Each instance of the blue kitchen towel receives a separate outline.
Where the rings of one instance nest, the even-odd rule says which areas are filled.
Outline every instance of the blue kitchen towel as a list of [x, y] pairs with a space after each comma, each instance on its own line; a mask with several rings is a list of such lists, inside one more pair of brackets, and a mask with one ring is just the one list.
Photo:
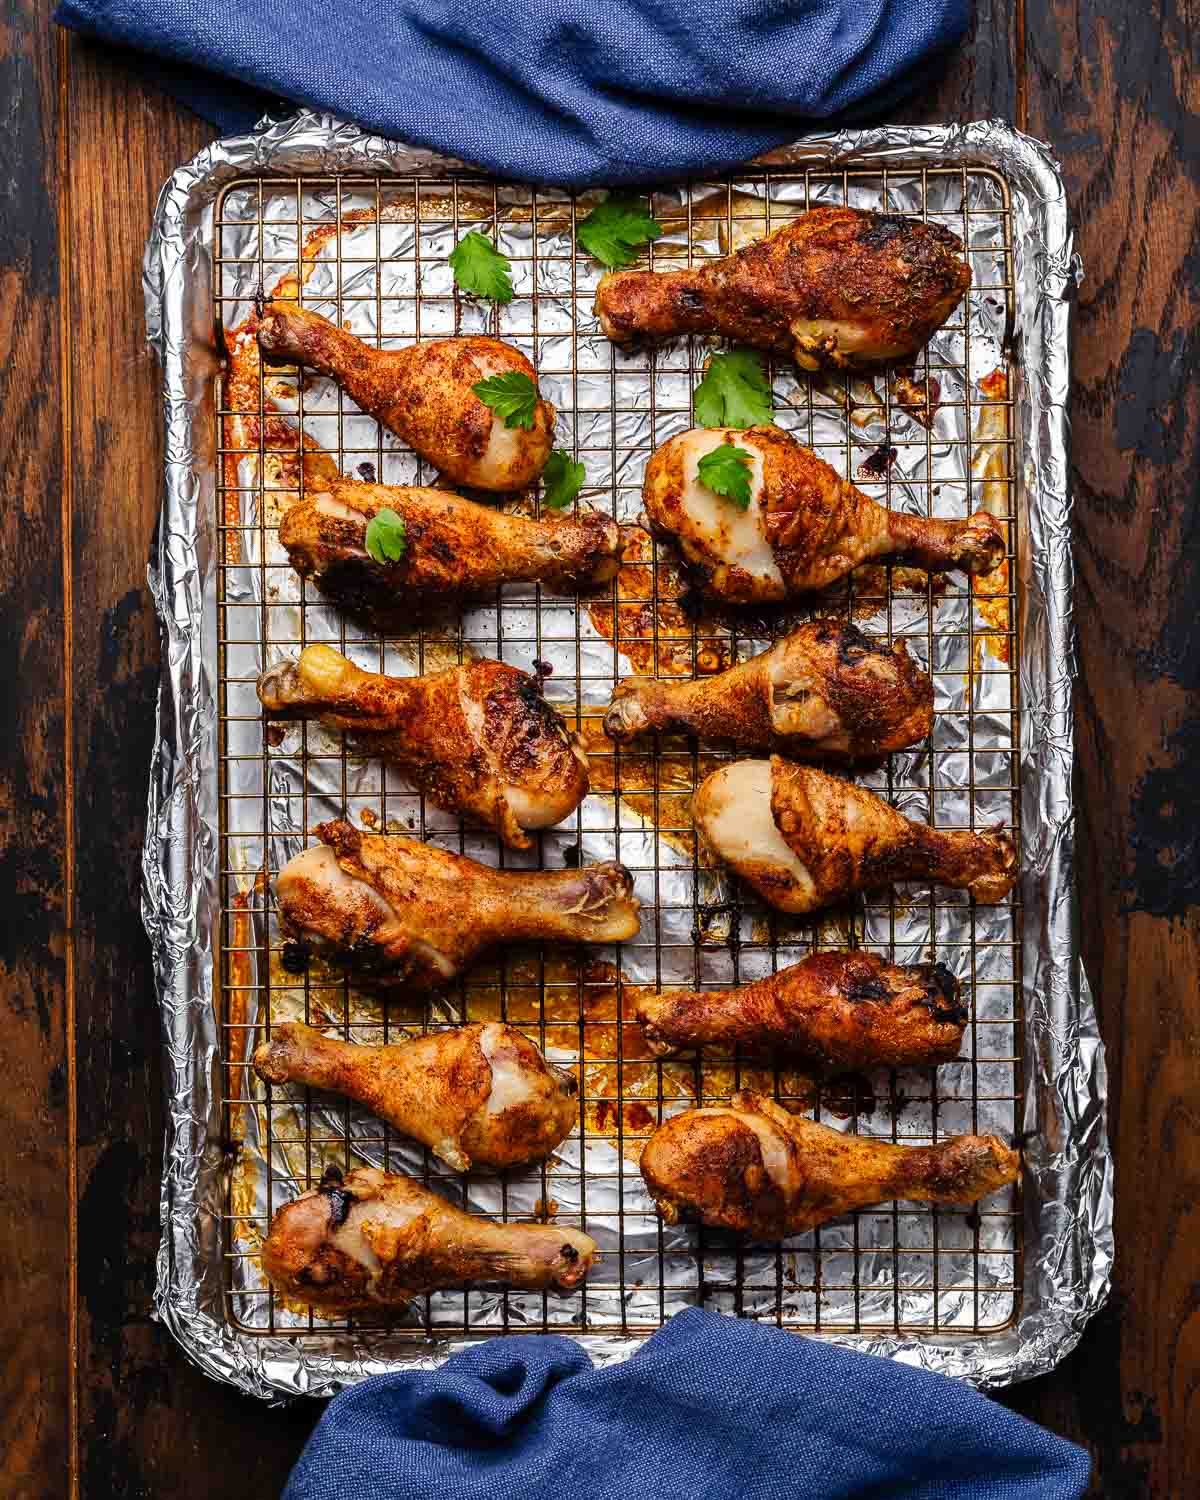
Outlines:
[[470, 0], [63, 0], [54, 16], [60, 23], [165, 60], [159, 82], [227, 131], [244, 131], [279, 97], [331, 112], [387, 136], [465, 159], [503, 177], [576, 186], [661, 179], [725, 168], [800, 134], [801, 123], [875, 115], [928, 76], [930, 58], [959, 40], [968, 22], [969, 0], [575, 0], [527, 0], [493, 5]]
[[627, 1362], [595, 1370], [580, 1347], [561, 1337], [498, 1337], [453, 1357], [435, 1372], [378, 1376], [340, 1395], [328, 1407], [293, 1472], [282, 1500], [677, 1500], [946, 1500], [1072, 1500], [1087, 1489], [1089, 1455], [956, 1381], [896, 1363], [693, 1308], [676, 1316]]

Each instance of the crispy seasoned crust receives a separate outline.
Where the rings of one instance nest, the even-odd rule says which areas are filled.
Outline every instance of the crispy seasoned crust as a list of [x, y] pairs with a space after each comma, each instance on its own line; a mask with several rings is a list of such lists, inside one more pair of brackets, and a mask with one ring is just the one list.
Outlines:
[[666, 1121], [644, 1146], [639, 1167], [661, 1215], [670, 1223], [682, 1216], [699, 1217], [703, 1223], [764, 1239], [778, 1238], [787, 1233], [791, 1195], [786, 1186], [802, 1175], [790, 1138], [765, 1121], [762, 1127], [772, 1132], [786, 1166], [783, 1184], [767, 1169], [759, 1136], [734, 1109], [692, 1110]]
[[349, 735], [356, 750], [388, 760], [438, 807], [464, 815], [496, 830], [509, 847], [529, 848], [533, 841], [526, 829], [553, 825], [573, 811], [588, 791], [588, 760], [580, 742], [545, 698], [536, 679], [508, 664], [482, 658], [423, 677], [394, 677], [364, 671], [326, 645], [308, 646], [298, 661], [275, 664], [261, 675], [257, 692], [268, 712], [280, 717], [315, 718]]
[[942, 964], [893, 965], [867, 952], [820, 952], [767, 977], [733, 989], [641, 995], [634, 1006], [651, 1051], [660, 1056], [691, 1046], [799, 1056], [828, 1072], [937, 1064], [957, 1057], [968, 1015], [956, 977]]
[[670, 1119], [646, 1142], [641, 1163], [646, 1183], [668, 1223], [687, 1215], [711, 1226], [731, 1229], [760, 1241], [801, 1233], [852, 1210], [892, 1198], [969, 1204], [1018, 1179], [1020, 1156], [995, 1136], [963, 1136], [924, 1146], [903, 1146], [871, 1137], [844, 1133], [790, 1113], [769, 1098], [746, 1090], [734, 1094], [729, 1106], [691, 1110]]
[[443, 987], [487, 948], [500, 942], [536, 939], [592, 943], [620, 942], [637, 934], [640, 906], [629, 870], [613, 861], [560, 871], [498, 870], [407, 836], [367, 834], [340, 819], [313, 829], [325, 850], [313, 845], [287, 863], [276, 881], [280, 927], [301, 946], [317, 948], [354, 973], [357, 984], [375, 987]]
[[[893, 557], [930, 571], [962, 569], [974, 575], [991, 571], [1004, 556], [1005, 543], [997, 521], [984, 511], [960, 521], [926, 517], [886, 509], [841, 476], [828, 464], [780, 428], [767, 425], [742, 429], [698, 429], [673, 436], [650, 457], [643, 487], [646, 521], [655, 536], [676, 543], [705, 591], [736, 604], [776, 602], [829, 586], [869, 559]], [[721, 443], [734, 444], [749, 453], [762, 478], [751, 481], [751, 505], [744, 513], [708, 494], [698, 476], [698, 456]]]
[[876, 889], [899, 880], [926, 878], [971, 892], [979, 901], [998, 901], [1011, 891], [1018, 874], [1016, 849], [1010, 837], [1002, 831], [939, 830], [903, 816], [869, 790], [809, 766], [804, 766], [772, 757], [772, 815], [788, 848], [803, 862], [826, 903], [858, 890]]
[[809, 621], [778, 641], [770, 650], [717, 675], [684, 683], [636, 677], [617, 684], [604, 722], [607, 735], [621, 742], [650, 731], [687, 731], [705, 738], [729, 738], [746, 749], [777, 749], [804, 756], [841, 761], [884, 754], [926, 738], [933, 724], [933, 681], [910, 659], [903, 639], [891, 646], [869, 639], [855, 625], [831, 619]]
[[668, 338], [687, 333], [713, 333], [778, 354], [794, 356], [804, 368], [857, 368], [913, 355], [949, 316], [971, 283], [961, 241], [943, 226], [909, 218], [839, 207], [822, 207], [808, 211], [780, 229], [728, 256], [689, 270], [665, 272], [621, 271], [603, 277], [597, 290], [596, 311], [606, 335], [619, 344]]
[[342, 1181], [338, 1173], [277, 1211], [263, 1247], [263, 1269], [277, 1291], [308, 1303], [325, 1315], [403, 1307], [414, 1296], [467, 1283], [498, 1283], [529, 1291], [567, 1292], [583, 1281], [598, 1251], [592, 1239], [576, 1230], [550, 1224], [502, 1224], [463, 1212], [406, 1176], [360, 1167]]
[[300, 1023], [283, 1023], [254, 1053], [253, 1066], [260, 1078], [276, 1084], [297, 1083], [356, 1099], [399, 1130], [421, 1142], [458, 1171], [477, 1166], [504, 1168], [544, 1159], [568, 1136], [577, 1119], [575, 1078], [549, 1066], [537, 1048], [517, 1030], [497, 1022], [449, 1029], [387, 1046], [362, 1046], [331, 1037]]
[[[593, 513], [541, 522], [500, 512], [444, 491], [414, 487], [391, 487], [346, 480], [289, 508], [280, 524], [279, 537], [293, 567], [345, 612], [374, 626], [408, 621], [433, 606], [491, 591], [507, 581], [541, 582], [552, 591], [571, 593], [609, 580], [619, 568], [623, 547], [622, 529], [612, 518]], [[397, 561], [380, 562], [366, 553], [366, 536], [369, 520], [386, 507], [400, 516], [405, 524], [405, 552]]]
[[487, 377], [517, 372], [537, 384], [536, 370], [521, 350], [489, 336], [469, 336], [416, 344], [397, 350], [377, 350], [334, 324], [291, 301], [268, 302], [258, 326], [257, 338], [266, 363], [300, 365], [331, 375], [360, 408], [401, 437], [454, 482], [494, 491], [513, 491], [531, 484], [542, 471], [553, 445], [554, 407], [539, 399], [530, 429], [506, 427], [472, 389]]

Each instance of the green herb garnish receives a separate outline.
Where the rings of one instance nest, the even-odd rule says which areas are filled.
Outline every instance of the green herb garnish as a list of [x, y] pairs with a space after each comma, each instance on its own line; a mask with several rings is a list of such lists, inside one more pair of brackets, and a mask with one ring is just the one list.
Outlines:
[[407, 549], [406, 530], [404, 519], [391, 508], [384, 507], [371, 518], [366, 531], [366, 551], [378, 563], [394, 562], [403, 557]]
[[731, 427], [740, 429], [773, 422], [773, 404], [770, 387], [761, 356], [747, 348], [713, 355], [694, 394], [695, 419], [703, 427]]
[[509, 303], [514, 296], [510, 261], [497, 250], [493, 242], [479, 232], [469, 231], [462, 237], [449, 256], [449, 261], [456, 283], [462, 290], [499, 303]]
[[717, 494], [729, 499], [738, 509], [744, 511], [749, 508], [751, 493], [750, 485], [752, 456], [748, 450], [725, 443], [702, 457], [698, 465], [698, 476], [702, 484]]
[[609, 268], [626, 266], [634, 262], [637, 248], [663, 235], [662, 226], [649, 214], [649, 204], [644, 200], [609, 196], [595, 207], [577, 226], [576, 236], [578, 244]]
[[473, 393], [502, 418], [506, 426], [532, 429], [539, 397], [537, 387], [527, 375], [518, 371], [511, 371], [487, 379], [472, 386]]
[[544, 505], [551, 509], [560, 510], [570, 506], [578, 495], [586, 477], [585, 467], [564, 451], [556, 449], [550, 454], [542, 475]]

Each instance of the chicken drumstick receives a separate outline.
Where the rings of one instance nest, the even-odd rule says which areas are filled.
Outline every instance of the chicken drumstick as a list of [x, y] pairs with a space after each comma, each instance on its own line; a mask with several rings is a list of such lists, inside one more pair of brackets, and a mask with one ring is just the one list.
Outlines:
[[715, 334], [795, 359], [804, 370], [857, 368], [913, 356], [949, 316], [970, 285], [971, 271], [962, 257], [963, 243], [945, 227], [921, 220], [839, 207], [822, 207], [808, 211], [770, 235], [727, 256], [690, 269], [665, 272], [620, 271], [601, 278], [594, 307], [606, 336], [618, 343], [671, 338], [683, 334]]
[[541, 939], [570, 942], [615, 943], [632, 937], [640, 930], [639, 904], [629, 872], [614, 861], [561, 871], [500, 871], [407, 837], [363, 833], [348, 823], [335, 820], [314, 829], [321, 842], [292, 858], [276, 879], [276, 893], [281, 927], [288, 937], [348, 968], [358, 983], [384, 988], [401, 985], [434, 988], [447, 984], [486, 948], [498, 943]]
[[909, 659], [904, 641], [897, 641], [892, 649], [869, 639], [856, 626], [821, 618], [801, 626], [766, 651], [715, 676], [682, 682], [633, 677], [617, 684], [603, 725], [609, 738], [622, 742], [648, 731], [687, 731], [704, 738], [727, 737], [748, 749], [777, 749], [841, 760], [880, 755], [912, 744], [928, 736], [933, 722], [933, 681]]
[[308, 646], [297, 659], [272, 666], [259, 677], [258, 695], [269, 715], [285, 718], [316, 718], [351, 735], [356, 747], [394, 763], [437, 807], [463, 814], [495, 830], [509, 847], [525, 849], [534, 843], [527, 831], [555, 825], [574, 811], [588, 791], [588, 760], [581, 743], [541, 694], [537, 681], [518, 669], [493, 660], [477, 660], [425, 677], [393, 677], [364, 671], [326, 645]]
[[456, 1171], [467, 1172], [473, 1165], [506, 1168], [544, 1159], [568, 1136], [578, 1116], [575, 1078], [550, 1066], [535, 1046], [517, 1029], [499, 1023], [473, 1024], [385, 1046], [362, 1046], [326, 1036], [314, 1028], [297, 1022], [274, 1026], [270, 1038], [256, 1049], [252, 1064], [260, 1079], [277, 1084], [292, 1082], [335, 1092], [357, 1100], [404, 1133], [421, 1142]]
[[693, 818], [705, 842], [770, 904], [790, 913], [806, 913], [831, 904], [857, 891], [908, 879], [925, 879], [967, 890], [980, 902], [998, 902], [1012, 889], [1017, 877], [1016, 849], [1008, 835], [999, 831], [978, 834], [967, 830], [939, 830], [909, 819], [868, 790], [826, 772], [774, 758], [733, 762], [710, 774], [693, 795]]
[[[675, 436], [657, 450], [647, 466], [643, 490], [647, 526], [656, 535], [675, 542], [707, 592], [736, 604], [775, 602], [833, 584], [862, 562], [879, 558], [901, 559], [928, 572], [959, 568], [973, 575], [991, 572], [1004, 556], [1004, 539], [996, 519], [983, 510], [962, 521], [931, 519], [886, 509], [841, 478], [834, 469], [779, 428], [763, 426], [746, 429], [696, 429]], [[749, 455], [750, 500], [746, 510], [706, 486], [701, 477], [699, 464], [727, 444]]]
[[639, 996], [634, 1009], [651, 1053], [664, 1057], [684, 1048], [701, 1046], [730, 1051], [739, 1046], [753, 1052], [778, 1053], [806, 1058], [827, 1072], [887, 1067], [934, 1065], [957, 1058], [968, 1015], [956, 977], [942, 964], [893, 965], [868, 952], [820, 952], [771, 975], [733, 989], [669, 992]]
[[673, 1224], [686, 1214], [710, 1226], [730, 1229], [756, 1240], [770, 1241], [801, 1233], [856, 1209], [894, 1198], [968, 1205], [1018, 1179], [1019, 1155], [994, 1135], [955, 1137], [927, 1146], [910, 1147], [844, 1133], [791, 1114], [767, 1097], [744, 1090], [734, 1094], [730, 1106], [693, 1109], [667, 1120], [648, 1141], [641, 1156], [641, 1172], [663, 1218]]
[[[417, 613], [429, 603], [491, 591], [506, 582], [540, 582], [553, 592], [568, 593], [610, 580], [618, 572], [623, 548], [621, 527], [611, 518], [593, 512], [573, 518], [537, 521], [500, 512], [444, 491], [343, 481], [290, 507], [280, 523], [279, 538], [294, 568], [340, 608], [371, 623], [383, 623]], [[367, 553], [368, 523], [386, 508], [403, 521], [403, 553], [397, 560], [380, 562]]]
[[456, 483], [491, 491], [513, 491], [531, 484], [541, 472], [552, 449], [555, 410], [548, 402], [537, 400], [531, 428], [509, 427], [471, 388], [494, 376], [519, 373], [537, 385], [534, 367], [520, 351], [492, 337], [473, 336], [420, 343], [396, 350], [379, 350], [293, 301], [268, 302], [258, 325], [257, 340], [266, 364], [305, 366], [332, 377], [362, 409], [392, 431]]
[[277, 1211], [263, 1247], [263, 1267], [275, 1290], [308, 1304], [326, 1316], [399, 1307], [425, 1293], [466, 1284], [492, 1283], [530, 1291], [570, 1292], [584, 1279], [598, 1251], [594, 1240], [579, 1231], [550, 1224], [504, 1224], [465, 1213], [406, 1176], [360, 1167], [341, 1180], [333, 1173], [320, 1185]]

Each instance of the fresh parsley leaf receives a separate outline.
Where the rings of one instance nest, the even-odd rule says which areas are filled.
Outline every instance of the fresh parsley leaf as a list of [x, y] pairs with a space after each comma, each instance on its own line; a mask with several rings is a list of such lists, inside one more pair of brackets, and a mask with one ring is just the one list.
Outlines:
[[773, 422], [773, 405], [770, 387], [761, 357], [750, 349], [736, 349], [713, 355], [694, 394], [695, 417], [700, 426], [744, 428]]
[[636, 257], [637, 248], [661, 236], [663, 232], [662, 226], [650, 216], [648, 202], [640, 199], [614, 197], [610, 195], [596, 206], [577, 226], [577, 243], [609, 268], [628, 266]]
[[745, 449], [724, 443], [702, 457], [697, 465], [700, 482], [715, 493], [729, 499], [740, 511], [748, 510], [751, 498], [750, 477], [751, 453]]
[[586, 476], [584, 464], [575, 461], [563, 450], [556, 449], [551, 452], [542, 475], [544, 504], [549, 508], [557, 510], [564, 509], [572, 503], [579, 493]]
[[455, 281], [462, 290], [499, 303], [509, 303], [514, 296], [510, 261], [496, 249], [494, 243], [479, 232], [469, 231], [462, 237], [449, 256], [449, 264], [453, 272]]
[[384, 507], [371, 518], [366, 531], [366, 551], [378, 563], [394, 562], [403, 557], [407, 549], [406, 529], [404, 519], [391, 508]]
[[519, 371], [510, 371], [489, 378], [472, 386], [473, 393], [486, 405], [497, 412], [507, 427], [532, 429], [538, 400], [537, 387], [527, 375]]

